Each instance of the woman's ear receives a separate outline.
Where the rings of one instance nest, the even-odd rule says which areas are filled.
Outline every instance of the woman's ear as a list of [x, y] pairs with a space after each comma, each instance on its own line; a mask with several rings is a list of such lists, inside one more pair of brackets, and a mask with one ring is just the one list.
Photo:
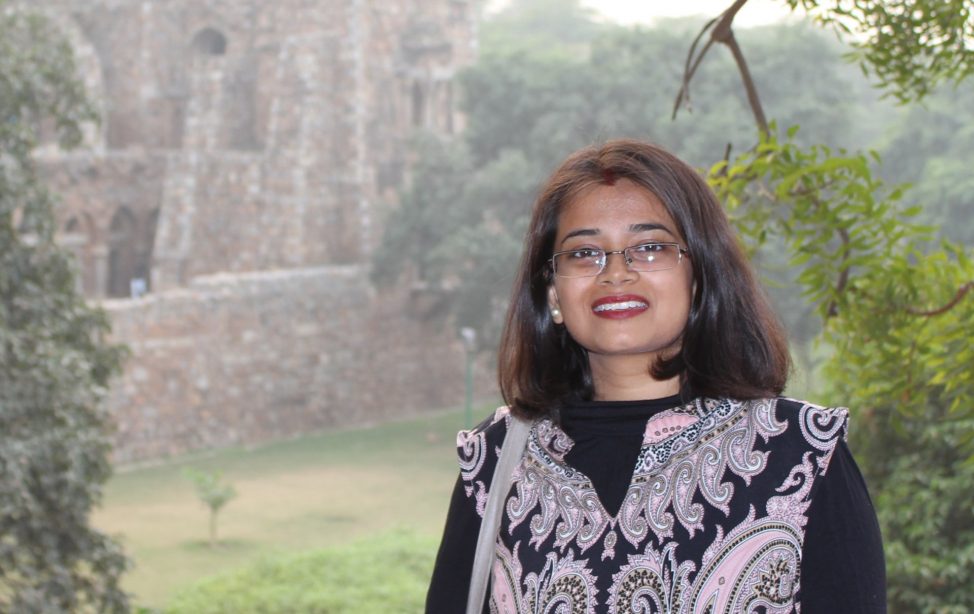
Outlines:
[[563, 324], [564, 320], [563, 316], [561, 312], [556, 290], [552, 284], [548, 289], [548, 305], [553, 321], [557, 324]]

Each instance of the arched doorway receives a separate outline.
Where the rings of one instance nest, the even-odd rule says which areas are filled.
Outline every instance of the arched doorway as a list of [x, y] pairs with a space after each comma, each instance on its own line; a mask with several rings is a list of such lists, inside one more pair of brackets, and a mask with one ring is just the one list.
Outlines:
[[111, 297], [129, 297], [131, 292], [130, 286], [135, 274], [137, 264], [136, 257], [136, 228], [135, 217], [129, 209], [122, 207], [113, 215], [111, 222], [108, 245], [109, 249], [108, 260], [108, 267], [109, 271], [107, 289], [107, 295]]

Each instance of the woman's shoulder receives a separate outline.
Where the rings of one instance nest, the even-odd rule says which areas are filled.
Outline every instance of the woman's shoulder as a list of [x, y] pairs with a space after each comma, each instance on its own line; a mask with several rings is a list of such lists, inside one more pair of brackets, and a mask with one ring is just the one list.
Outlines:
[[487, 486], [490, 482], [510, 423], [514, 419], [508, 407], [500, 407], [474, 428], [460, 431], [457, 436], [457, 452], [460, 469], [460, 476], [467, 498], [475, 501], [477, 513], [482, 516], [486, 500]]
[[484, 472], [485, 466], [491, 473], [513, 417], [508, 407], [500, 407], [478, 425], [471, 429], [459, 431], [457, 435], [457, 449], [462, 475], [466, 480]]
[[849, 410], [844, 407], [830, 407], [788, 397], [776, 397], [751, 402], [751, 418], [757, 431], [769, 437], [768, 442], [777, 449], [810, 452], [816, 457], [823, 473], [829, 464], [835, 450], [847, 437], [849, 418]]
[[509, 407], [503, 406], [498, 408], [477, 425], [470, 429], [459, 431], [457, 435], [457, 447], [461, 450], [469, 446], [472, 442], [480, 441], [500, 444], [503, 440], [508, 428], [512, 415]]
[[838, 442], [846, 440], [849, 421], [849, 410], [844, 407], [829, 407], [794, 398], [780, 396], [745, 400], [723, 399], [705, 399], [697, 404], [705, 425], [712, 433], [725, 432], [727, 425], [734, 423], [747, 425], [748, 432], [759, 434], [766, 442], [775, 442], [774, 446], [796, 446], [800, 449], [815, 450], [828, 458]]
[[830, 414], [848, 413], [848, 408], [841, 406], [831, 406], [818, 404], [805, 400], [784, 396], [780, 396], [770, 399], [777, 405], [790, 411], [799, 412], [825, 413]]
[[804, 433], [814, 435], [817, 440], [827, 439], [845, 438], [848, 426], [849, 416], [848, 408], [840, 406], [826, 406], [788, 397], [778, 397], [773, 400], [776, 415], [781, 419], [797, 421]]
[[803, 429], [811, 429], [816, 432], [825, 431], [844, 435], [848, 424], [849, 411], [847, 407], [821, 405], [798, 399], [782, 396], [740, 400], [725, 398], [700, 398], [694, 402], [701, 416], [715, 415], [722, 416], [726, 419], [734, 419], [738, 416], [749, 415], [751, 419], [772, 428], [775, 423], [797, 423]]

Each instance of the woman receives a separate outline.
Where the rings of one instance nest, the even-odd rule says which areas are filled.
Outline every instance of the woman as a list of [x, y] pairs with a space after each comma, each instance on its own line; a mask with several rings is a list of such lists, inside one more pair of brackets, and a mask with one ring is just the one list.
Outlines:
[[713, 192], [692, 168], [657, 146], [623, 139], [574, 153], [549, 179], [535, 206], [499, 352], [499, 384], [507, 405], [474, 430], [458, 435], [461, 468], [427, 599], [428, 614], [464, 612], [477, 536], [492, 475], [513, 415], [534, 423], [503, 509], [485, 612], [756, 612], [849, 613], [885, 611], [885, 575], [879, 528], [865, 486], [845, 443], [847, 413], [780, 397], [790, 368], [785, 338]]

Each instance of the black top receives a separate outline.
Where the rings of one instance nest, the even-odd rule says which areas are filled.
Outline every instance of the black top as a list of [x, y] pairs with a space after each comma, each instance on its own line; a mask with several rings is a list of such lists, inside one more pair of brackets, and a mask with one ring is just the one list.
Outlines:
[[[809, 508], [801, 562], [801, 610], [803, 614], [885, 614], [885, 567], [879, 525], [862, 476], [845, 442], [839, 441], [820, 489]], [[613, 514], [618, 512], [632, 478], [631, 472], [641, 448], [646, 424], [651, 416], [684, 403], [678, 396], [648, 401], [590, 402], [562, 409], [558, 425], [575, 442], [563, 460], [589, 477], [606, 510]], [[464, 613], [480, 519], [467, 499], [462, 482], [459, 478], [452, 496], [442, 540], [427, 597], [426, 614]]]

